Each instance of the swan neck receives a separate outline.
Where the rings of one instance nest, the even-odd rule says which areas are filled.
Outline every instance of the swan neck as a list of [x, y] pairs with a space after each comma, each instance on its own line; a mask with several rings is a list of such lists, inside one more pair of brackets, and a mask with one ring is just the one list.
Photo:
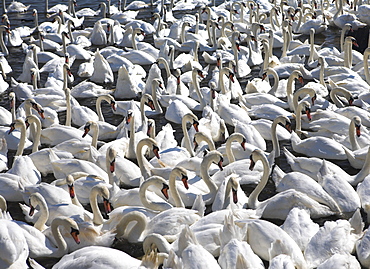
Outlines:
[[195, 155], [193, 148], [191, 147], [191, 143], [188, 132], [187, 127], [186, 125], [188, 121], [185, 116], [182, 121], [182, 128], [184, 139], [185, 148], [187, 149], [191, 156], [192, 157], [196, 156]]
[[351, 146], [353, 151], [360, 149], [360, 147], [356, 138], [356, 134], [355, 136], [356, 130], [355, 123], [352, 119], [349, 126], [349, 138]]
[[142, 175], [145, 180], [149, 177], [151, 176], [150, 171], [147, 170], [145, 162], [149, 165], [149, 163], [144, 156], [143, 151], [143, 147], [146, 146], [150, 147], [150, 143], [146, 141], [148, 140], [147, 139], [143, 139], [138, 142], [136, 149], [136, 154], [138, 165], [140, 169]]
[[235, 157], [232, 150], [232, 143], [234, 140], [233, 138], [232, 140], [230, 136], [229, 139], [227, 139], [225, 147], [226, 145], [226, 152], [229, 162], [229, 164], [235, 162]]
[[368, 60], [370, 53], [370, 49], [367, 48], [364, 53], [364, 60], [363, 58], [364, 65], [363, 63], [364, 67], [364, 70], [366, 81], [370, 86], [370, 76]]
[[52, 234], [56, 242], [58, 247], [58, 251], [56, 251], [62, 255], [66, 254], [68, 252], [68, 248], [67, 244], [61, 234], [59, 228], [59, 226], [65, 224], [59, 219], [54, 219], [51, 225], [51, 228]]
[[206, 106], [205, 101], [201, 92], [200, 93], [200, 88], [199, 83], [197, 77], [197, 73], [194, 69], [192, 73], [192, 82], [197, 95], [199, 100], [200, 100], [200, 108], [202, 109]]
[[105, 96], [99, 96], [96, 101], [96, 110], [98, 115], [99, 121], [103, 121], [103, 122], [105, 121], [102, 111], [101, 107], [101, 103], [104, 97]]
[[281, 121], [273, 121], [271, 130], [272, 134], [272, 142], [273, 148], [271, 153], [269, 154], [274, 154], [275, 159], [276, 158], [280, 156], [280, 147], [277, 135], [277, 126], [279, 122], [280, 122], [284, 123]]
[[34, 123], [36, 127], [36, 134], [34, 138], [33, 143], [32, 153], [36, 152], [38, 151], [38, 147], [40, 143], [41, 133], [41, 124], [40, 120], [36, 117], [34, 121]]
[[364, 180], [364, 178], [368, 176], [370, 171], [370, 149], [369, 147], [364, 164], [362, 168], [353, 178], [354, 179], [352, 183], [351, 181], [351, 185], [356, 185]]
[[116, 237], [119, 238], [125, 235], [126, 230], [129, 224], [134, 221], [136, 222], [135, 226], [131, 228], [128, 235], [127, 236], [128, 241], [131, 242], [137, 242], [141, 235], [144, 231], [146, 229], [147, 223], [147, 219], [144, 214], [143, 214], [139, 212], [131, 212], [127, 214], [126, 214], [117, 225], [116, 228], [116, 233], [117, 231]]
[[208, 155], [208, 157], [206, 156], [203, 160], [201, 165], [200, 174], [201, 177], [206, 184], [209, 189], [209, 193], [203, 196], [207, 197], [206, 199], [202, 199], [206, 202], [210, 202], [212, 203], [215, 197], [215, 195], [217, 191], [217, 186], [213, 180], [211, 178], [209, 174], [209, 170], [210, 166], [215, 159], [220, 157], [217, 155], [216, 154], [217, 157]]
[[71, 100], [70, 91], [69, 89], [65, 89], [66, 101], [66, 117], [65, 126], [71, 126], [71, 113], [72, 115]]
[[169, 186], [171, 194], [175, 202], [175, 206], [184, 208], [185, 206], [181, 198], [176, 185], [176, 174], [172, 173], [171, 172], [169, 179]]
[[42, 231], [46, 229], [46, 225], [45, 225], [49, 217], [49, 211], [46, 203], [44, 199], [41, 199], [37, 198], [37, 204], [39, 205], [40, 209], [40, 215], [36, 222], [34, 223], [34, 227], [39, 230]]
[[26, 137], [26, 127], [24, 121], [21, 125], [20, 130], [21, 135], [20, 138], [18, 148], [16, 153], [15, 156], [21, 156], [23, 153], [25, 145]]
[[9, 52], [4, 42], [4, 28], [2, 28], [4, 27], [0, 28], [0, 46], [2, 51], [4, 55], [4, 56], [8, 56], [9, 54]]
[[97, 200], [98, 192], [93, 189], [92, 190], [90, 193], [89, 199], [91, 207], [93, 214], [93, 222], [95, 225], [99, 225], [103, 224], [104, 220], [99, 208]]
[[259, 195], [266, 185], [268, 181], [268, 178], [270, 173], [270, 169], [267, 158], [264, 156], [258, 156], [258, 160], [261, 160], [263, 165], [263, 173], [262, 177], [260, 181], [254, 190], [253, 190], [248, 199], [248, 207], [252, 209], [257, 209], [259, 201], [258, 202], [258, 197]]

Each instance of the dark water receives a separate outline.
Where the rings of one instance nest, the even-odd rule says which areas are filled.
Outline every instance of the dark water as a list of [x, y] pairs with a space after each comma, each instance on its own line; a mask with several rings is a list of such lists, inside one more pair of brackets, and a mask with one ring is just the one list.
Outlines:
[[[24, 0], [22, 2], [27, 5], [31, 5], [29, 11], [23, 14], [9, 14], [9, 18], [12, 28], [24, 25], [34, 27], [32, 12], [32, 8], [38, 9], [39, 23], [46, 20], [50, 21], [52, 19], [46, 18], [44, 11], [44, 1]], [[16, 78], [21, 74], [24, 55], [20, 47], [9, 48], [10, 54], [7, 59], [13, 69], [13, 73], [10, 75]], [[330, 47], [339, 46], [339, 40], [340, 30], [336, 28], [329, 28], [326, 32], [315, 37], [315, 43]], [[121, 122], [123, 116], [112, 114], [109, 104], [102, 103], [102, 107], [104, 116], [107, 122], [117, 125]], [[127, 242], [119, 242], [113, 246], [138, 257], [142, 254], [139, 247], [127, 244]], [[77, 10], [81, 8], [88, 7], [97, 10], [100, 1], [78, 0], [78, 5]], [[24, 220], [17, 203], [9, 203], [9, 209], [12, 213], [14, 219]], [[265, 199], [275, 194], [274, 185], [270, 182], [261, 195], [261, 199]], [[141, 10], [137, 18], [150, 21], [151, 13], [152, 9], [148, 8], [149, 9]], [[95, 98], [79, 100], [80, 104], [90, 107], [95, 111]], [[277, 164], [286, 172], [292, 171], [282, 156], [277, 160]], [[58, 259], [40, 259], [39, 262], [47, 268], [51, 268], [52, 265], [58, 261]], [[357, 173], [357, 170], [352, 169], [347, 161], [336, 162], [351, 174]], [[156, 122], [156, 130], [159, 131], [163, 125], [167, 123], [163, 115], [155, 118]], [[100, 16], [95, 17], [85, 17], [84, 27], [92, 27], [94, 23]], [[7, 92], [0, 96], [0, 105], [9, 109]], [[254, 69], [251, 76], [240, 80], [241, 86], [244, 88], [248, 80], [252, 77], [257, 76], [259, 69]], [[180, 125], [172, 124], [175, 130], [176, 138], [179, 142], [182, 136], [182, 131]], [[73, 73], [76, 74], [80, 62], [76, 61], [71, 68]], [[248, 194], [253, 190], [253, 186], [243, 186], [244, 191]], [[49, 0], [49, 8], [63, 1]], [[291, 150], [291, 146], [289, 141], [284, 141], [280, 144]], [[64, 123], [65, 113], [61, 112], [59, 115], [61, 123]], [[14, 152], [9, 151], [9, 163], [11, 163]], [[74, 85], [83, 80], [76, 75]], [[180, 18], [184, 13], [174, 12], [174, 16]], [[145, 41], [152, 42], [152, 36], [145, 37]], [[44, 181], [50, 181], [54, 179], [51, 174]], [[207, 77], [201, 84], [208, 84]], [[271, 143], [268, 143], [268, 152], [272, 147]], [[279, 55], [281, 51], [275, 51], [275, 54]], [[323, 223], [326, 220], [318, 220], [319, 223]], [[46, 78], [42, 77], [41, 85]], [[232, 134], [233, 130], [230, 126], [229, 130]], [[117, 4], [117, 1], [112, 1], [112, 4]], [[186, 13], [196, 13], [195, 10]], [[305, 39], [309, 37], [305, 36], [300, 39]], [[91, 50], [95, 51], [96, 48], [92, 47]], [[113, 84], [108, 87], [114, 87]], [[8, 0], [7, 5], [11, 2]], [[199, 60], [202, 61], [202, 56]]]

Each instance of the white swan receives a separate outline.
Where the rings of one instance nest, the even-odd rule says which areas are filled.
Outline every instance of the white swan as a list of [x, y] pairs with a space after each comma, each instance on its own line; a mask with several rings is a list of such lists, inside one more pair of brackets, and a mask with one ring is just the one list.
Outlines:
[[64, 256], [60, 261], [53, 266], [55, 269], [62, 268], [72, 268], [81, 269], [87, 266], [92, 266], [114, 268], [123, 268], [121, 269], [137, 268], [141, 265], [141, 261], [132, 257], [126, 253], [122, 251], [115, 249], [106, 247], [98, 246], [90, 246], [75, 251], [69, 254]]
[[27, 268], [26, 260], [29, 255], [29, 251], [26, 240], [23, 234], [22, 230], [15, 222], [5, 219], [0, 219], [1, 235], [1, 245], [2, 251], [0, 255], [0, 267], [5, 268]]
[[248, 201], [248, 207], [257, 210], [257, 214], [261, 214], [263, 217], [270, 218], [285, 219], [292, 208], [300, 205], [308, 209], [312, 218], [318, 218], [336, 214], [326, 206], [320, 204], [305, 194], [292, 189], [279, 193], [268, 199], [261, 202], [258, 201], [258, 196], [267, 183], [270, 172], [270, 168], [266, 157], [262, 151], [257, 149], [252, 152], [251, 157], [251, 164], [250, 169], [253, 169], [254, 163], [260, 160], [263, 162], [264, 171], [260, 182], [250, 195]]
[[[297, 244], [283, 229], [276, 225], [272, 223], [265, 220], [236, 220], [236, 225], [241, 226], [247, 225], [246, 240], [249, 244], [254, 252], [255, 253], [264, 260], [270, 260], [270, 251], [272, 243], [276, 241], [276, 240], [280, 240], [282, 247], [280, 248], [284, 251], [283, 253], [289, 256], [293, 261], [295, 266], [302, 269], [307, 268], [307, 264], [304, 257], [302, 252]], [[266, 231], [270, 231], [267, 234]]]
[[[133, 211], [128, 213], [121, 219], [120, 223], [116, 226], [117, 234], [117, 238], [122, 237], [127, 238], [129, 242], [142, 242], [147, 234], [156, 233], [160, 234], [168, 238], [176, 238], [181, 231], [185, 225], [190, 225], [202, 218], [196, 210], [181, 208], [171, 208], [160, 213], [154, 217], [150, 220], [149, 222], [144, 214], [138, 211]], [[129, 231], [126, 229], [129, 223], [134, 220], [138, 223]]]

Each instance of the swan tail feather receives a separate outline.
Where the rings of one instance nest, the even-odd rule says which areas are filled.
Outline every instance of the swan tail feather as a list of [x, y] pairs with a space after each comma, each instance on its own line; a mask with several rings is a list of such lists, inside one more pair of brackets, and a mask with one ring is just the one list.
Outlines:
[[202, 217], [204, 216], [206, 208], [205, 203], [202, 198], [202, 195], [197, 195], [197, 198], [196, 198], [192, 207], [192, 209], [197, 211], [199, 213], [196, 213]]
[[285, 175], [285, 173], [281, 168], [276, 165], [273, 170], [272, 173], [272, 178], [275, 184], [275, 186], [278, 186], [281, 181]]

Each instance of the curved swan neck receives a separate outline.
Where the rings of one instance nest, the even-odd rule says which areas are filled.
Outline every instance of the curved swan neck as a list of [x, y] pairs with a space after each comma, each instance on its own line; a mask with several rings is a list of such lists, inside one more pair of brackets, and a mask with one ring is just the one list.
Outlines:
[[260, 181], [256, 187], [250, 195], [248, 199], [248, 207], [252, 209], [256, 209], [258, 206], [259, 200], [258, 202], [258, 197], [261, 191], [263, 190], [267, 183], [270, 172], [270, 169], [268, 161], [266, 157], [263, 152], [259, 151], [258, 150], [258, 154], [253, 154], [252, 152], [253, 156], [254, 162], [256, 162], [261, 159], [264, 168], [262, 177]]
[[196, 139], [197, 144], [199, 144], [203, 141], [206, 142], [210, 151], [216, 150], [215, 146], [213, 141], [209, 136], [202, 132], [197, 132], [194, 136], [195, 141]]
[[[176, 208], [177, 207], [181, 207], [184, 208], [185, 206], [181, 198], [176, 185], [176, 180], [177, 176], [181, 177], [181, 172], [183, 169], [180, 170], [178, 167], [175, 167], [170, 174], [169, 179], [169, 186], [172, 198], [174, 199]], [[186, 171], [185, 172], [186, 174]]]
[[194, 157], [195, 155], [194, 151], [191, 145], [191, 143], [188, 132], [187, 127], [187, 122], [190, 122], [196, 118], [192, 116], [185, 115], [182, 120], [182, 128], [184, 139], [184, 143], [185, 147], [188, 151], [190, 153], [191, 157]]
[[368, 60], [370, 53], [370, 47], [368, 47], [364, 52], [363, 56], [364, 56], [363, 60], [364, 64], [363, 63], [364, 67], [364, 70], [366, 81], [370, 86], [370, 76]]
[[61, 253], [59, 254], [63, 255], [67, 253], [68, 253], [68, 248], [67, 244], [61, 234], [59, 228], [59, 226], [63, 226], [68, 229], [70, 229], [70, 227], [68, 227], [68, 222], [63, 218], [56, 218], [52, 221], [51, 226], [51, 230], [54, 238], [57, 244], [58, 248], [58, 249], [57, 253]]
[[137, 242], [139, 238], [145, 229], [147, 225], [147, 220], [146, 216], [142, 213], [138, 211], [134, 211], [127, 213], [120, 221], [116, 227], [116, 238], [119, 238], [125, 235], [126, 230], [129, 224], [134, 221], [136, 222], [135, 226], [131, 228], [129, 233], [127, 236], [128, 241], [131, 242]]
[[96, 109], [99, 119], [99, 121], [105, 121], [102, 111], [101, 106], [101, 104], [103, 100], [109, 103], [110, 104], [112, 104], [112, 100], [114, 103], [114, 98], [110, 95], [102, 95], [98, 97], [96, 101]]
[[[161, 211], [165, 210], [165, 208], [161, 205], [164, 203], [159, 203], [153, 202], [148, 200], [146, 194], [147, 189], [152, 185], [157, 185], [161, 183], [166, 185], [166, 181], [161, 177], [157, 176], [152, 176], [145, 181], [140, 185], [139, 192], [140, 200], [145, 207], [149, 209], [157, 211]], [[167, 204], [168, 206], [166, 209], [171, 206]]]
[[72, 114], [71, 102], [71, 98], [70, 89], [68, 88], [65, 89], [66, 101], [66, 117], [65, 126], [71, 126]]
[[91, 145], [92, 146], [96, 148], [97, 148], [98, 137], [99, 133], [99, 129], [98, 124], [94, 121], [89, 121], [88, 124], [90, 125], [93, 132], [92, 140]]
[[171, 246], [168, 242], [162, 235], [153, 233], [147, 236], [146, 236], [143, 242], [143, 247], [144, 253], [149, 253], [153, 248], [153, 246], [158, 249], [159, 252], [162, 253], [169, 253], [171, 248]]
[[199, 100], [200, 100], [200, 108], [202, 108], [203, 109], [206, 105], [205, 101], [201, 92], [200, 93], [200, 88], [198, 78], [197, 80], [198, 71], [197, 69], [193, 69], [192, 74], [192, 81], [194, 88]]
[[365, 177], [366, 177], [369, 175], [370, 167], [370, 147], [369, 147], [364, 164], [362, 168], [354, 177], [354, 181], [350, 183], [352, 184], [350, 185], [357, 185], [358, 183], [363, 181]]
[[280, 156], [280, 147], [277, 134], [277, 127], [278, 123], [286, 124], [289, 119], [283, 116], [279, 116], [273, 121], [271, 129], [272, 135], [272, 140], [273, 148], [272, 153], [274, 154], [274, 158], [276, 158]]
[[93, 214], [93, 222], [95, 225], [99, 225], [103, 224], [104, 220], [102, 215], [98, 206], [97, 196], [100, 195], [100, 189], [99, 191], [100, 186], [98, 185], [94, 187], [93, 187], [90, 192], [89, 199], [91, 207]]
[[202, 199], [205, 200], [205, 202], [213, 202], [215, 195], [217, 191], [217, 185], [214, 183], [209, 174], [209, 169], [212, 162], [218, 162], [221, 155], [216, 151], [211, 151], [213, 152], [208, 153], [203, 159], [201, 164], [200, 175], [202, 179], [203, 179], [210, 191], [208, 195], [203, 195], [203, 197], [208, 197]]
[[42, 231], [46, 229], [47, 228], [46, 225], [45, 225], [49, 217], [49, 212], [47, 204], [44, 198], [38, 193], [34, 193], [30, 198], [31, 202], [35, 203], [36, 204], [31, 206], [37, 207], [35, 206], [39, 205], [40, 210], [40, 215], [36, 222], [34, 223], [34, 227], [39, 230]]
[[[151, 172], [147, 170], [146, 165], [150, 165], [149, 163], [144, 156], [143, 152], [143, 147], [146, 146], [150, 147], [151, 146], [156, 145], [156, 141], [154, 139], [150, 138], [144, 138], [138, 142], [136, 149], [136, 155], [138, 164], [142, 175], [144, 179], [146, 179], [151, 176]], [[144, 163], [145, 161], [146, 163], [146, 164]]]
[[20, 128], [20, 132], [21, 134], [18, 146], [17, 151], [15, 155], [16, 156], [21, 156], [23, 153], [25, 145], [26, 137], [26, 126], [24, 121], [22, 120], [24, 119], [17, 119], [15, 122], [15, 127], [16, 127]]
[[226, 142], [225, 148], [226, 146], [226, 152], [229, 162], [229, 164], [235, 162], [235, 158], [233, 153], [232, 150], [232, 142], [237, 141], [235, 142], [242, 143], [244, 138], [244, 137], [242, 134], [238, 133], [232, 133], [234, 134], [230, 135]]
[[32, 116], [27, 116], [26, 119], [30, 124], [34, 123], [36, 127], [36, 134], [34, 138], [33, 139], [33, 144], [32, 153], [37, 152], [40, 143], [41, 133], [41, 122], [37, 116], [31, 115]]
[[338, 95], [342, 95], [343, 96], [348, 100], [352, 97], [351, 93], [347, 90], [344, 88], [340, 87], [336, 87], [330, 91], [330, 97], [334, 103], [338, 108], [342, 108], [346, 106], [339, 100]]
[[356, 125], [361, 123], [356, 123], [356, 118], [352, 118], [352, 119], [349, 126], [349, 137], [350, 143], [352, 147], [352, 150], [358, 150], [360, 147], [356, 138]]

